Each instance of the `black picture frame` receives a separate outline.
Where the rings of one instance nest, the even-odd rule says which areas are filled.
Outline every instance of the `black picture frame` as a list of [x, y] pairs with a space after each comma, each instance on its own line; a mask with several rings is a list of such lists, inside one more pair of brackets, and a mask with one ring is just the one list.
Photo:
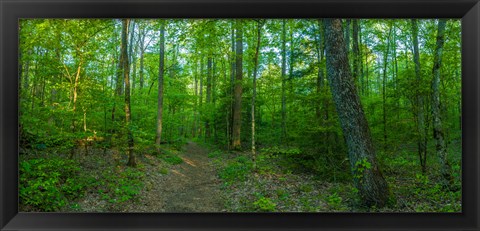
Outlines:
[[[0, 0], [0, 151], [0, 230], [207, 230], [216, 229], [247, 230], [419, 230], [480, 230], [479, 214], [479, 179], [480, 171], [479, 144], [480, 48], [480, 4], [477, 0], [269, 0], [98, 0]], [[161, 213], [18, 213], [18, 111], [18, 19], [23, 18], [254, 18], [254, 17], [277, 18], [328, 18], [332, 17], [347, 18], [462, 18], [462, 136], [463, 144], [462, 213], [277, 213], [189, 213], [185, 214]]]

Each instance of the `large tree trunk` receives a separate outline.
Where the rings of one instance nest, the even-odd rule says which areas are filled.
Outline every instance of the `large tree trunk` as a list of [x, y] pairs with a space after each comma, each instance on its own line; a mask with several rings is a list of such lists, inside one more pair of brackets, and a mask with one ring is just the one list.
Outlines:
[[134, 143], [133, 136], [130, 123], [131, 123], [131, 115], [130, 92], [130, 78], [129, 80], [130, 68], [128, 54], [127, 50], [129, 45], [128, 44], [127, 37], [129, 28], [129, 24], [130, 20], [128, 19], [123, 19], [122, 22], [123, 27], [122, 28], [122, 42], [121, 47], [122, 57], [124, 57], [123, 62], [123, 72], [125, 88], [125, 125], [127, 129], [128, 157], [129, 155], [127, 166], [136, 167], [136, 161], [135, 156], [133, 150]]
[[327, 74], [335, 104], [347, 145], [350, 162], [355, 185], [364, 204], [368, 206], [374, 205], [378, 207], [384, 206], [389, 195], [388, 186], [378, 166], [370, 132], [354, 82], [350, 71], [345, 42], [344, 41], [342, 31], [342, 23], [340, 19], [325, 19]]
[[346, 26], [345, 31], [345, 45], [347, 53], [347, 57], [348, 57], [350, 50], [350, 29], [351, 19], [347, 19], [345, 20], [346, 22], [345, 28]]
[[233, 120], [233, 137], [232, 148], [237, 150], [241, 149], [241, 119], [242, 97], [242, 84], [243, 72], [242, 70], [243, 66], [242, 61], [243, 63], [243, 20], [237, 18], [236, 25], [236, 74], [234, 90], [234, 97]]
[[417, 86], [416, 94], [417, 96], [416, 101], [417, 99], [417, 107], [415, 111], [417, 116], [417, 128], [418, 138], [417, 142], [418, 146], [418, 153], [422, 170], [422, 172], [426, 173], [426, 163], [427, 153], [425, 127], [424, 104], [423, 92], [419, 89], [421, 81], [422, 83], [421, 76], [421, 70], [419, 53], [418, 42], [418, 30], [417, 19], [412, 19], [411, 23], [412, 31], [413, 43], [414, 55], [415, 71]]
[[446, 187], [450, 187], [453, 183], [453, 178], [451, 172], [451, 167], [448, 160], [447, 155], [447, 151], [444, 136], [444, 132], [442, 124], [441, 113], [441, 106], [439, 89], [440, 81], [440, 71], [442, 63], [442, 57], [443, 47], [445, 39], [445, 35], [446, 19], [440, 19], [438, 25], [438, 29], [435, 53], [434, 54], [433, 79], [432, 84], [432, 106], [433, 128], [433, 132], [436, 145], [436, 150], [440, 163], [440, 172], [442, 176], [442, 184]]
[[361, 19], [358, 19], [357, 22], [358, 40], [359, 45], [358, 56], [358, 60], [360, 71], [360, 89], [361, 89], [360, 93], [361, 95], [365, 95], [365, 91], [366, 85], [364, 68], [363, 55], [363, 49], [361, 45], [362, 43], [363, 45], [361, 26]]
[[361, 80], [359, 80], [360, 72], [360, 64], [361, 66], [360, 59], [359, 38], [359, 22], [358, 24], [359, 19], [353, 19], [353, 34], [352, 32], [353, 40], [353, 78], [355, 82], [357, 85], [357, 89], [360, 89], [360, 94], [362, 91], [362, 87]]
[[158, 96], [157, 113], [157, 117], [156, 138], [155, 143], [157, 147], [157, 151], [160, 152], [160, 147], [162, 131], [163, 113], [163, 99], [164, 75], [165, 69], [164, 65], [165, 45], [165, 21], [163, 20], [161, 21], [160, 30], [160, 40], [159, 63], [158, 86]]

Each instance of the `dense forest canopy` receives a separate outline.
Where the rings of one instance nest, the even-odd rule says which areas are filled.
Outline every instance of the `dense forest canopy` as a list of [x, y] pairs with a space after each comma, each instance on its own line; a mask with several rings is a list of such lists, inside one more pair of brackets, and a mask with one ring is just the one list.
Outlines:
[[[21, 208], [26, 211], [67, 211], [78, 207], [77, 202], [89, 194], [95, 194], [112, 204], [125, 203], [145, 191], [148, 158], [152, 155], [164, 162], [187, 162], [182, 156], [182, 147], [200, 144], [213, 150], [209, 155], [223, 186], [219, 187], [232, 198], [226, 211], [360, 211], [383, 208], [387, 211], [461, 211], [461, 23], [456, 19], [141, 19], [21, 19], [19, 25], [20, 196]], [[312, 182], [327, 184], [330, 191], [320, 193], [327, 207], [313, 206], [310, 196], [316, 190], [306, 190], [309, 198], [303, 207], [289, 206], [280, 190], [234, 194], [240, 184], [251, 179], [284, 179], [285, 175], [314, 177]], [[108, 176], [117, 179], [103, 185], [91, 186], [99, 179], [87, 174], [93, 162], [110, 171]], [[116, 184], [128, 185], [114, 192], [109, 188]], [[113, 205], [105, 210], [119, 210]], [[166, 173], [172, 165], [159, 171]]]

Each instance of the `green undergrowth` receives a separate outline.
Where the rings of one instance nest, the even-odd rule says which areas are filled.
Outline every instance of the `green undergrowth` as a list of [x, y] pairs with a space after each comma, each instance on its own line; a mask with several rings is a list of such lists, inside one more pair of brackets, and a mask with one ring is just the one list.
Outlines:
[[[459, 155], [452, 146], [450, 158], [454, 180], [454, 185], [448, 189], [440, 185], [439, 168], [435, 158], [428, 162], [428, 172], [423, 174], [411, 169], [420, 170], [419, 164], [414, 153], [406, 151], [399, 152], [394, 155], [379, 152], [379, 163], [390, 188], [390, 193], [386, 206], [380, 208], [363, 206], [358, 190], [353, 185], [353, 176], [348, 173], [337, 173], [336, 178], [326, 176], [324, 172], [319, 171], [302, 164], [302, 159], [309, 159], [311, 154], [307, 154], [299, 148], [270, 147], [261, 149], [257, 152], [255, 164], [251, 152], [230, 152], [218, 150], [213, 151], [208, 154], [217, 168], [218, 175], [222, 182], [222, 189], [229, 199], [226, 203], [228, 211], [239, 212], [286, 212], [290, 211], [317, 212], [461, 212], [461, 168]], [[372, 167], [367, 163], [359, 162], [356, 166]], [[344, 164], [349, 165], [348, 158], [343, 157]], [[317, 158], [317, 163], [321, 163], [321, 158]]]
[[[156, 162], [163, 162], [168, 165], [159, 164], [159, 170], [160, 174], [168, 174], [169, 170], [165, 166], [181, 163], [184, 161], [178, 156], [178, 151], [169, 150], [159, 155], [150, 155], [154, 160], [145, 159], [144, 155], [153, 154], [157, 152], [149, 152], [145, 149], [137, 151], [137, 167], [126, 167], [127, 156], [122, 152], [109, 152], [105, 155], [101, 149], [91, 150], [88, 156], [76, 156], [72, 159], [68, 158], [69, 154], [59, 155], [58, 150], [51, 150], [47, 148], [41, 156], [33, 152], [20, 155], [19, 168], [19, 203], [21, 211], [53, 212], [58, 211], [113, 211], [117, 208], [121, 208], [126, 203], [135, 202], [144, 186], [146, 168], [144, 163]], [[97, 203], [102, 207], [94, 208], [82, 208], [80, 201], [89, 198], [97, 198]], [[154, 150], [154, 148], [149, 148], [148, 150]]]
[[69, 201], [74, 200], [81, 197], [88, 184], [88, 181], [80, 177], [80, 173], [81, 169], [76, 161], [59, 158], [53, 158], [49, 159], [32, 159], [19, 162], [19, 198], [20, 204], [32, 211], [42, 211], [49, 212], [54, 211], [68, 204]]
[[101, 199], [113, 204], [117, 203], [121, 203], [125, 202], [129, 200], [135, 199], [135, 196], [139, 194], [144, 185], [143, 181], [145, 177], [145, 174], [143, 170], [143, 167], [140, 163], [137, 168], [133, 168], [122, 166], [118, 166], [114, 169], [106, 169], [102, 172], [99, 181], [92, 185], [96, 188]]
[[148, 155], [154, 156], [166, 163], [170, 165], [175, 165], [183, 163], [183, 159], [179, 157], [179, 153], [181, 149], [175, 145], [162, 145], [160, 148], [160, 152], [157, 151], [157, 148], [149, 146], [145, 147], [144, 148], [140, 150], [140, 152]]

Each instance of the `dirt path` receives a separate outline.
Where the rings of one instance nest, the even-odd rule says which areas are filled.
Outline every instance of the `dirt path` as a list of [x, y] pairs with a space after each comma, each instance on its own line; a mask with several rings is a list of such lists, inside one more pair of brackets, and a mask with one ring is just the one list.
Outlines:
[[168, 175], [160, 175], [152, 173], [150, 176], [145, 176], [149, 179], [147, 183], [147, 190], [143, 190], [140, 201], [144, 205], [132, 210], [147, 212], [221, 212], [224, 208], [223, 200], [219, 188], [217, 175], [208, 157], [208, 150], [193, 142], [189, 141], [180, 155], [184, 162], [181, 164], [173, 166], [169, 171]]

